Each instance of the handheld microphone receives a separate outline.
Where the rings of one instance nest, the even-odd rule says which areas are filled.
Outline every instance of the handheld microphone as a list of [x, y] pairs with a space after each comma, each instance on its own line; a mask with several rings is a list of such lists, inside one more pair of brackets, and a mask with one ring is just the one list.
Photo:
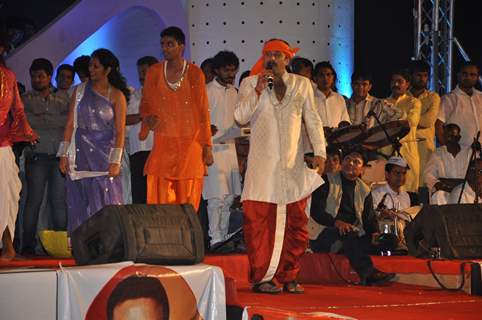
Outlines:
[[[272, 75], [267, 75], [266, 77], [267, 83], [267, 87], [268, 85], [269, 90], [272, 90], [274, 85], [274, 79]], [[268, 70], [272, 70], [273, 66], [274, 66], [274, 62], [273, 61], [269, 61], [266, 66], [267, 71]]]

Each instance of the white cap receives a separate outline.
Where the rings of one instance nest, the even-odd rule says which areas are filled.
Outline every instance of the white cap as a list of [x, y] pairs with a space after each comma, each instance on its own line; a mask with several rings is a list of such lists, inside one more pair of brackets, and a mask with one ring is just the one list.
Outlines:
[[405, 168], [410, 169], [406, 160], [401, 157], [394, 156], [389, 158], [386, 164], [390, 164], [398, 166]]

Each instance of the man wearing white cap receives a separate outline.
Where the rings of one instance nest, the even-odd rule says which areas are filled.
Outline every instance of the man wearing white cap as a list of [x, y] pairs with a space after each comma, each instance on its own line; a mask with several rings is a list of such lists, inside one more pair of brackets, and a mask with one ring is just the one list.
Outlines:
[[[374, 206], [379, 213], [381, 218], [393, 216], [393, 212], [399, 212], [419, 204], [417, 193], [414, 193], [403, 191], [403, 186], [405, 185], [407, 172], [410, 168], [405, 160], [401, 157], [391, 157], [387, 162], [385, 166], [385, 172], [386, 184], [372, 191], [373, 202]], [[404, 243], [403, 232], [405, 225], [404, 220], [398, 219], [399, 233], [399, 239]]]

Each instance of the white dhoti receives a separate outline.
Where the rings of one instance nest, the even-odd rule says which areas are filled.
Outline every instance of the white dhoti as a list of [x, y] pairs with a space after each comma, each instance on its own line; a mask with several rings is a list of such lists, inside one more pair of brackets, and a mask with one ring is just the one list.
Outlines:
[[20, 191], [22, 186], [19, 177], [19, 169], [15, 162], [15, 157], [10, 146], [0, 147], [0, 203], [2, 204], [2, 208], [0, 211], [0, 233], [3, 234], [7, 227], [13, 240], [15, 229], [15, 224], [18, 212], [19, 206]]

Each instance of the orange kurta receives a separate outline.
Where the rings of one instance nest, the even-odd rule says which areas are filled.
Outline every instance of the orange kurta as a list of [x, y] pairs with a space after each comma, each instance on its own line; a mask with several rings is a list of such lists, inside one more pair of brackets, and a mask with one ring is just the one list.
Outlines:
[[[156, 115], [160, 121], [160, 125], [154, 132], [154, 143], [143, 173], [156, 178], [152, 182], [166, 179], [170, 181], [178, 181], [184, 183], [183, 181], [200, 179], [205, 175], [206, 170], [202, 157], [203, 146], [212, 146], [208, 102], [203, 72], [196, 66], [189, 63], [180, 87], [176, 90], [170, 89], [164, 76], [164, 61], [150, 67], [145, 80], [140, 108], [141, 117]], [[145, 138], [149, 129], [143, 123], [139, 134], [141, 139]], [[175, 203], [181, 203], [184, 199], [178, 199]], [[148, 202], [153, 203], [152, 199]]]

